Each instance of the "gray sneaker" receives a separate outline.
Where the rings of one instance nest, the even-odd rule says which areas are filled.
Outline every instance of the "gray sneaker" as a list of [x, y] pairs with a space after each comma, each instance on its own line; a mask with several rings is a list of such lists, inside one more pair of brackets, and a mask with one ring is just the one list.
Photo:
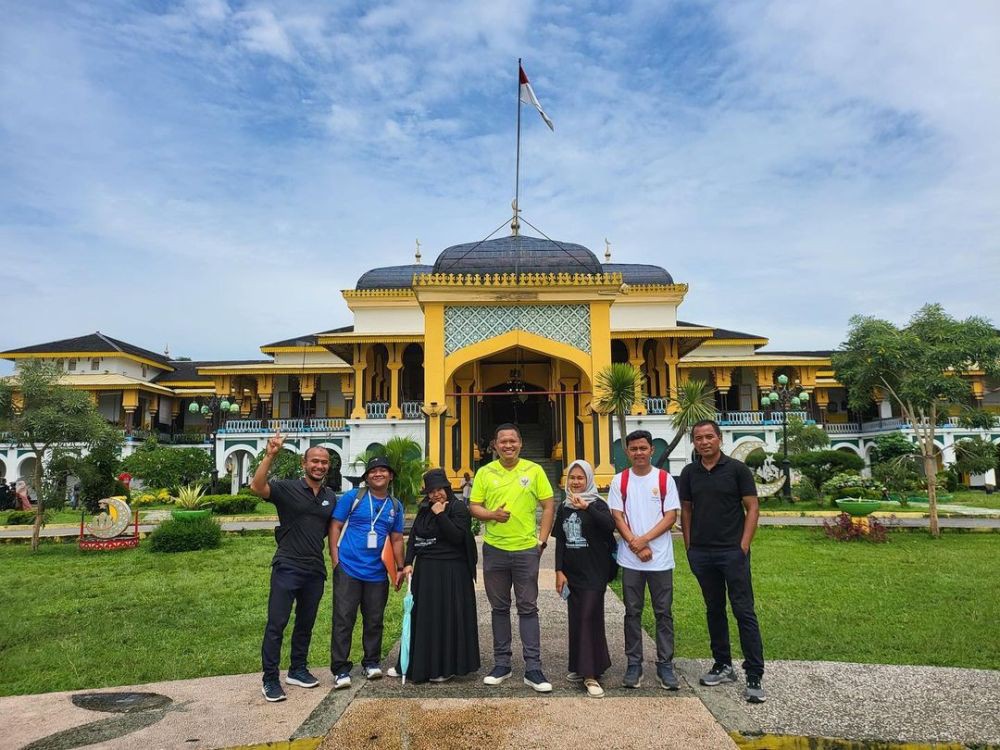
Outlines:
[[629, 665], [626, 670], [622, 683], [624, 688], [629, 688], [636, 689], [641, 687], [643, 673], [641, 665]]
[[745, 700], [749, 703], [759, 704], [766, 702], [766, 695], [762, 685], [761, 678], [757, 676], [748, 676], [746, 682], [746, 687], [744, 691]]
[[735, 682], [737, 678], [734, 670], [732, 666], [728, 664], [715, 663], [711, 669], [700, 678], [700, 684], [707, 686], [716, 686], [725, 682]]
[[663, 663], [657, 665], [657, 679], [660, 687], [667, 690], [674, 691], [679, 690], [679, 682], [672, 665]]

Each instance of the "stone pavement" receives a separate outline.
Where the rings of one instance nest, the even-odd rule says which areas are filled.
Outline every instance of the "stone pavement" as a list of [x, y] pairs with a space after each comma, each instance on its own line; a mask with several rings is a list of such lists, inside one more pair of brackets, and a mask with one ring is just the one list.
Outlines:
[[[268, 705], [259, 693], [260, 674], [215, 677], [96, 691], [109, 694], [131, 689], [170, 697], [170, 704], [127, 713], [97, 712], [74, 706], [70, 692], [0, 698], [0, 717], [4, 718], [0, 749], [63, 750], [79, 747], [119, 749], [267, 747], [312, 750], [317, 747], [386, 748], [555, 748], [575, 745], [605, 748], [841, 748], [1000, 748], [1000, 671], [806, 662], [769, 662], [765, 682], [770, 700], [764, 705], [750, 706], [741, 699], [741, 682], [709, 689], [697, 685], [697, 675], [709, 666], [707, 661], [677, 660], [683, 690], [672, 694], [655, 686], [652, 641], [645, 639], [646, 679], [640, 691], [619, 688], [623, 665], [622, 604], [611, 591], [605, 601], [613, 665], [604, 681], [607, 697], [589, 700], [578, 686], [566, 682], [566, 606], [554, 591], [550, 551], [543, 562], [539, 598], [545, 671], [555, 690], [539, 696], [521, 683], [520, 647], [514, 627], [515, 675], [498, 688], [483, 685], [480, 674], [437, 685], [412, 685], [388, 678], [368, 683], [355, 671], [354, 687], [332, 692], [329, 670], [315, 669], [322, 687], [312, 690], [288, 688], [288, 701]], [[481, 589], [478, 594], [483, 673], [492, 667], [489, 606]], [[395, 648], [384, 665], [395, 663]]]

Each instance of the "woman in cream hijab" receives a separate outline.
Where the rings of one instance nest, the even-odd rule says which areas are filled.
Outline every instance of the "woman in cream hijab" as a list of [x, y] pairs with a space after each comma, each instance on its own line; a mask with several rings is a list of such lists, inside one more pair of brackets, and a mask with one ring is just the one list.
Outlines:
[[556, 542], [556, 589], [568, 602], [569, 669], [568, 680], [583, 683], [589, 697], [602, 698], [605, 692], [598, 681], [611, 664], [605, 631], [604, 598], [608, 583], [617, 569], [612, 556], [615, 546], [613, 533], [615, 524], [607, 504], [598, 494], [591, 465], [587, 461], [579, 460], [569, 465], [565, 482], [565, 499], [558, 509], [553, 531]]

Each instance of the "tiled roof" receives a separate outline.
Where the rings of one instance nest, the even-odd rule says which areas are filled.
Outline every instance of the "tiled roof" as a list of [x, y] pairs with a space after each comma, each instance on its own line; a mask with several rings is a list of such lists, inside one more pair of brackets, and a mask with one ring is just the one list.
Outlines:
[[604, 270], [592, 251], [582, 245], [522, 235], [518, 235], [477, 242], [460, 244], [446, 248], [439, 256], [433, 267], [435, 273], [493, 274], [512, 273], [576, 273], [599, 274]]
[[328, 334], [348, 332], [353, 331], [353, 325], [349, 325], [317, 333], [307, 334], [263, 345], [263, 349], [281, 347], [312, 346], [316, 345], [319, 336]]
[[376, 268], [368, 271], [360, 277], [356, 285], [356, 289], [406, 289], [411, 287], [414, 274], [431, 272], [432, 267], [424, 264], [411, 264]]
[[168, 358], [163, 354], [157, 353], [108, 336], [99, 332], [82, 336], [54, 341], [0, 352], [0, 356], [7, 354], [52, 354], [79, 352], [122, 353], [154, 361], [167, 367], [171, 366]]
[[669, 285], [674, 283], [672, 276], [664, 268], [654, 265], [644, 264], [604, 263], [602, 267], [605, 273], [621, 273], [625, 283], [632, 284], [646, 284]]
[[271, 363], [270, 359], [256, 360], [202, 361], [171, 360], [170, 365], [175, 368], [173, 372], [164, 373], [155, 379], [155, 383], [162, 384], [174, 382], [205, 381], [211, 380], [206, 376], [198, 374], [197, 368], [201, 367], [231, 365], [237, 365]]
[[767, 337], [759, 335], [709, 326], [703, 326], [700, 324], [682, 321], [677, 321], [678, 327], [708, 327], [714, 329], [714, 338], [719, 339], [763, 339]]

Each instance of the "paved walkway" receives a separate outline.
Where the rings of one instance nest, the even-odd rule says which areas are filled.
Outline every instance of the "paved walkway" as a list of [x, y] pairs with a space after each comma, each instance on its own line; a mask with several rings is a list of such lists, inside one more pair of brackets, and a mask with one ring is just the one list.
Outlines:
[[[809, 662], [769, 662], [765, 683], [770, 700], [754, 707], [743, 702], [739, 683], [709, 689], [698, 685], [697, 676], [709, 666], [707, 661], [677, 660], [683, 688], [674, 694], [654, 686], [654, 645], [645, 637], [646, 679], [641, 690], [620, 688], [623, 663], [622, 603], [610, 592], [605, 606], [613, 664], [604, 681], [608, 696], [600, 700], [588, 699], [579, 686], [566, 682], [566, 607], [554, 590], [549, 551], [543, 563], [539, 598], [545, 671], [555, 688], [551, 694], [537, 695], [521, 682], [520, 647], [515, 626], [515, 675], [498, 688], [483, 685], [480, 674], [437, 685], [412, 685], [388, 678], [368, 683], [356, 673], [352, 689], [333, 692], [328, 669], [315, 669], [322, 687], [312, 690], [288, 688], [288, 701], [268, 705], [261, 696], [259, 674], [214, 677], [101, 690], [96, 693], [147, 692], [169, 697], [169, 703], [140, 710], [94, 711], [73, 704], [82, 691], [0, 698], [0, 717], [5, 718], [0, 747], [33, 750], [69, 750], [73, 748], [187, 748], [203, 750], [275, 743], [272, 748], [426, 748], [433, 750], [487, 746], [493, 750], [579, 746], [609, 748], [861, 748], [866, 743], [909, 743], [905, 748], [958, 747], [1000, 747], [1000, 671]], [[489, 608], [480, 589], [478, 602], [483, 673], [492, 667]], [[395, 649], [384, 664], [395, 662]], [[882, 749], [905, 745], [879, 744]]]

